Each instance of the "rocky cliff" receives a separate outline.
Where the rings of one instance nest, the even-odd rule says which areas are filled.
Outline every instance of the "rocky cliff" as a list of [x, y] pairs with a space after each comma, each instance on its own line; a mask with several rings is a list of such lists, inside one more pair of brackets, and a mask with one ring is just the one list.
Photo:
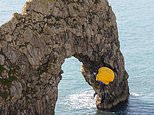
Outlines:
[[[10, 21], [0, 27], [0, 115], [54, 115], [55, 104], [57, 100], [58, 84], [60, 82], [62, 73], [61, 66], [66, 58], [73, 56], [80, 60], [83, 63], [82, 72], [85, 79], [93, 88], [97, 93], [99, 90], [98, 84], [92, 74], [95, 70], [96, 67], [107, 66], [114, 70], [115, 74], [115, 80], [107, 86], [108, 92], [108, 101], [103, 101], [100, 103], [96, 103], [98, 108], [103, 110], [110, 109], [119, 103], [127, 100], [129, 94], [127, 81], [128, 75], [124, 67], [124, 60], [120, 51], [120, 47], [118, 39], [118, 33], [115, 16], [111, 8], [106, 0], [28, 0], [23, 8], [22, 14], [15, 13]], [[101, 92], [102, 96], [103, 92]]]

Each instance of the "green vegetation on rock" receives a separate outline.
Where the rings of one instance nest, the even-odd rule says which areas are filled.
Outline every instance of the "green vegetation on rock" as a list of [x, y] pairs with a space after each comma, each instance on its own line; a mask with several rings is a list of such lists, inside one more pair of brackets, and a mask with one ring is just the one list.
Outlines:
[[3, 85], [10, 87], [11, 87], [12, 81], [16, 80], [18, 79], [14, 76], [9, 76], [9, 78], [4, 79], [0, 79], [0, 83]]
[[0, 74], [2, 74], [2, 73], [5, 69], [1, 64], [0, 66]]
[[[8, 78], [0, 78], [0, 84], [5, 85], [3, 86], [11, 87], [12, 81], [17, 80], [17, 78], [15, 76], [15, 72], [16, 72], [14, 68], [12, 70], [11, 68], [8, 72]], [[4, 68], [4, 66], [0, 65], [0, 76], [2, 76], [3, 71], [7, 69]]]
[[7, 99], [9, 95], [8, 92], [5, 91], [3, 92], [0, 91], [0, 97], [1, 97], [6, 100]]

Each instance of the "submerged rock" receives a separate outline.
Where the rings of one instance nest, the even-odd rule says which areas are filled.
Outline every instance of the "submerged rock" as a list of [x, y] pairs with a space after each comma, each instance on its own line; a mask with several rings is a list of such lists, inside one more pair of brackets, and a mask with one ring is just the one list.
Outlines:
[[[9, 115], [22, 115], [26, 114], [33, 115], [53, 115], [58, 95], [58, 83], [60, 82], [62, 73], [61, 66], [66, 58], [73, 56], [80, 60], [83, 64], [82, 68], [82, 72], [85, 79], [93, 88], [98, 94], [98, 99], [96, 104], [98, 108], [103, 110], [110, 109], [120, 103], [128, 99], [129, 92], [127, 78], [128, 80], [128, 75], [124, 67], [124, 60], [120, 50], [116, 20], [114, 13], [106, 0], [28, 0], [24, 6], [22, 14], [15, 13], [11, 20], [0, 27], [0, 99], [0, 114]], [[113, 82], [109, 84], [106, 88], [108, 95], [108, 99], [100, 101], [103, 95], [103, 92], [99, 92], [99, 85], [93, 76], [93, 73], [97, 67], [107, 66], [113, 70], [115, 74], [115, 78]]]

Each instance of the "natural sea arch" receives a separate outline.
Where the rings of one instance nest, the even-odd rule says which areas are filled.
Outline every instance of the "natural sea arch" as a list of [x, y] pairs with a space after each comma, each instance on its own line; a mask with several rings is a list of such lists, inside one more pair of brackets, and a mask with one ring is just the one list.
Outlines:
[[21, 14], [15, 13], [10, 21], [0, 27], [0, 114], [13, 114], [46, 115], [54, 114], [55, 105], [58, 97], [58, 84], [61, 78], [62, 71], [61, 66], [66, 58], [73, 56], [83, 63], [82, 69], [82, 73], [85, 79], [92, 88], [98, 93], [98, 84], [94, 78], [93, 80], [92, 74], [96, 67], [107, 66], [114, 70], [115, 74], [115, 80], [108, 86], [109, 100], [107, 103], [103, 102], [96, 106], [103, 110], [110, 109], [120, 103], [128, 99], [129, 92], [128, 89], [128, 84], [127, 80], [128, 76], [124, 66], [124, 60], [120, 50], [120, 44], [118, 38], [118, 33], [115, 15], [113, 13], [111, 8], [106, 0], [83, 0], [79, 1], [75, 0], [28, 0], [26, 3]]

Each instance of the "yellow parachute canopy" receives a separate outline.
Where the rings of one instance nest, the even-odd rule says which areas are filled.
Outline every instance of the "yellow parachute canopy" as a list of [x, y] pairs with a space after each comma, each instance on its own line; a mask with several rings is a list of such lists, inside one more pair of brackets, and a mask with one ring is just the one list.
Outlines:
[[106, 67], [102, 67], [98, 69], [98, 74], [96, 76], [96, 81], [100, 81], [107, 85], [114, 80], [114, 74], [113, 70], [109, 69], [111, 68]]

